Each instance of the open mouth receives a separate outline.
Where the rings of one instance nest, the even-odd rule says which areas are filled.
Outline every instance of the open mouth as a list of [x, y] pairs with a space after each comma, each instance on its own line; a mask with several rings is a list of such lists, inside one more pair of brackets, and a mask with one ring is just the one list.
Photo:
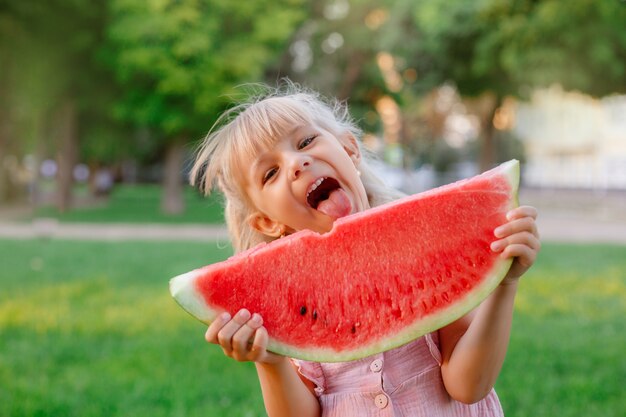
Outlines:
[[317, 209], [320, 203], [321, 202], [329, 199], [331, 193], [335, 190], [340, 189], [340, 184], [336, 179], [328, 177], [318, 179], [315, 183], [314, 182], [311, 186], [307, 194], [307, 202], [312, 208]]

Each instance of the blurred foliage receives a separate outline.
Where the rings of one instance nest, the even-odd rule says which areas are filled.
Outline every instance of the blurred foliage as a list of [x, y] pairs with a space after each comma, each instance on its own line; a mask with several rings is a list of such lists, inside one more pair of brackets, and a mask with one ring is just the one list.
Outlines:
[[[360, 0], [315, 2], [311, 18], [296, 33], [291, 53], [296, 57], [303, 55], [311, 61], [306, 67], [291, 71], [291, 76], [327, 93], [349, 101], [354, 114], [369, 131], [381, 130], [380, 117], [374, 110], [376, 103], [383, 96], [391, 96], [400, 106], [404, 123], [401, 135], [407, 164], [414, 165], [416, 161], [433, 162], [443, 145], [432, 144], [442, 139], [441, 124], [434, 120], [429, 93], [445, 83], [454, 86], [463, 98], [469, 113], [478, 116], [482, 130], [480, 152], [474, 156], [486, 165], [498, 160], [499, 151], [492, 122], [495, 111], [507, 96], [526, 97], [533, 88], [560, 83], [567, 89], [577, 89], [595, 96], [626, 91], [625, 57], [626, 39], [623, 23], [626, 19], [626, 8], [622, 2], [615, 0], [597, 3], [591, 0], [576, 0], [572, 2], [521, 0], [483, 0], [472, 2], [460, 0], [432, 0], [421, 2], [406, 0]], [[385, 78], [380, 60], [383, 54], [391, 57], [396, 83]], [[333, 50], [331, 40], [341, 39], [341, 46]]]
[[178, 214], [185, 210], [180, 180], [186, 144], [197, 139], [208, 130], [219, 113], [229, 103], [228, 96], [235, 93], [235, 87], [244, 83], [261, 81], [266, 68], [283, 50], [296, 26], [304, 17], [302, 0], [235, 2], [226, 0], [163, 0], [159, 1], [131, 0], [112, 0], [110, 4], [111, 22], [106, 31], [110, 63], [123, 92], [115, 106], [116, 117], [127, 122], [133, 127], [147, 129], [153, 142], [162, 143], [164, 165], [162, 210], [169, 214]]
[[414, 9], [415, 22], [422, 32], [418, 42], [423, 59], [417, 63], [419, 73], [428, 73], [428, 82], [436, 85], [452, 81], [462, 96], [479, 97], [472, 105], [481, 122], [482, 138], [481, 154], [478, 159], [483, 170], [496, 161], [495, 131], [492, 122], [494, 114], [506, 96], [528, 97], [533, 88], [559, 83], [566, 89], [575, 89], [595, 96], [626, 91], [626, 73], [623, 63], [626, 58], [626, 33], [623, 28], [626, 17], [626, 8], [622, 1], [612, 0], [601, 2], [582, 0], [564, 2], [556, 0], [483, 0], [471, 2], [460, 0], [432, 0], [418, 3]]
[[170, 138], [183, 131], [195, 139], [206, 131], [238, 84], [262, 81], [265, 69], [284, 48], [296, 26], [306, 16], [303, 0], [232, 2], [223, 0], [185, 1], [82, 1], [52, 0], [45, 2], [9, 2], [0, 4], [0, 57], [3, 63], [0, 75], [0, 101], [3, 117], [12, 130], [0, 136], [3, 148], [21, 155], [41, 147], [47, 156], [52, 156], [59, 146], [53, 140], [57, 117], [55, 110], [64, 99], [78, 100], [79, 123], [83, 159], [109, 163], [141, 151], [134, 144], [148, 128], [151, 141]]
[[124, 92], [115, 107], [116, 116], [136, 126], [152, 128], [158, 132], [157, 137], [168, 139], [181, 134], [195, 138], [207, 130], [219, 112], [229, 103], [228, 96], [234, 94], [238, 85], [262, 80], [265, 69], [285, 47], [294, 29], [304, 19], [303, 0], [259, 1], [236, 2], [225, 0], [146, 1], [142, 0], [115, 0], [110, 3], [111, 22], [106, 31], [112, 67]]
[[1, 116], [9, 131], [0, 136], [0, 144], [19, 154], [33, 149], [37, 146], [45, 146], [54, 149], [56, 144], [47, 142], [54, 140], [56, 112], [62, 102], [72, 96], [84, 99], [84, 107], [94, 106], [89, 89], [96, 83], [92, 73], [98, 69], [94, 65], [92, 52], [95, 48], [97, 28], [102, 26], [100, 19], [102, 2], [72, 2], [53, 0], [46, 2], [6, 2], [0, 9], [0, 54], [3, 63], [0, 79], [0, 99], [7, 104]]
[[[79, 158], [92, 166], [115, 165], [126, 159], [149, 163], [162, 160], [168, 146], [177, 141], [184, 145], [201, 137], [210, 127], [219, 113], [241, 94], [238, 85], [265, 81], [273, 85], [283, 75], [349, 102], [352, 112], [365, 130], [378, 133], [382, 130], [380, 110], [375, 107], [382, 97], [390, 97], [399, 106], [402, 122], [399, 139], [405, 151], [405, 164], [410, 167], [432, 160], [441, 147], [444, 115], [432, 110], [437, 101], [432, 92], [444, 84], [456, 88], [469, 112], [478, 116], [481, 126], [483, 160], [496, 160], [498, 150], [492, 124], [493, 113], [507, 95], [525, 97], [533, 88], [558, 83], [568, 90], [575, 89], [594, 95], [626, 92], [626, 30], [626, 7], [621, 0], [594, 1], [590, 0], [481, 0], [470, 2], [459, 0], [316, 0], [252, 0], [241, 2], [223, 0], [51, 0], [44, 2], [0, 0], [0, 155], [35, 155], [36, 161], [78, 148]], [[0, 167], [0, 200], [7, 181], [6, 169]], [[61, 139], [69, 132], [76, 132], [77, 140], [63, 145]]]
[[590, 0], [579, 0], [564, 2], [557, 0], [485, 0], [470, 2], [459, 0], [433, 0], [419, 3], [415, 10], [415, 20], [424, 33], [420, 43], [431, 59], [426, 63], [428, 72], [438, 75], [438, 82], [453, 80], [463, 95], [474, 95], [490, 89], [501, 95], [523, 95], [529, 92], [531, 87], [548, 86], [553, 83], [559, 83], [566, 89], [580, 90], [597, 96], [626, 91], [626, 71], [622, 63], [626, 60], [626, 33], [623, 29], [626, 18], [626, 6], [619, 0], [598, 1]]
[[[414, 62], [422, 58], [418, 47], [419, 29], [412, 20], [412, 13], [416, 6], [413, 0], [363, 0], [343, 1], [317, 1], [309, 20], [303, 24], [295, 34], [291, 50], [293, 65], [288, 74], [293, 79], [311, 86], [327, 95], [349, 101], [351, 112], [367, 131], [376, 132], [382, 129], [379, 116], [376, 112], [376, 103], [381, 97], [389, 95], [401, 105], [412, 107], [416, 96], [422, 94], [435, 85], [416, 84], [412, 74]], [[391, 60], [396, 78], [393, 86], [389, 86], [380, 67], [380, 58]], [[297, 61], [303, 53], [302, 49], [306, 50], [310, 60], [309, 65], [299, 68]]]

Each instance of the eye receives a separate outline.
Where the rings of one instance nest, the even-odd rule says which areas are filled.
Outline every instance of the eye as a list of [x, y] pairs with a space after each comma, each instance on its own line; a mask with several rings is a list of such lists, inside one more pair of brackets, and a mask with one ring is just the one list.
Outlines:
[[273, 167], [266, 171], [262, 179], [262, 184], [264, 184], [268, 181], [277, 173], [278, 169], [279, 168]]
[[302, 149], [309, 145], [317, 136], [317, 134], [315, 134], [305, 138], [299, 143], [298, 148], [298, 149]]

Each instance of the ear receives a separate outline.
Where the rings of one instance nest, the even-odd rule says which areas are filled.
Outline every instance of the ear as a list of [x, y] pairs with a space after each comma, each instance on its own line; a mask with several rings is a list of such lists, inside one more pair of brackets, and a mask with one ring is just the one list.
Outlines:
[[340, 140], [342, 144], [344, 149], [352, 160], [356, 167], [361, 160], [361, 154], [359, 146], [358, 141], [351, 132], [347, 132], [341, 136]]
[[284, 234], [286, 227], [282, 224], [276, 221], [271, 219], [262, 213], [260, 212], [255, 212], [249, 216], [248, 221], [251, 227], [261, 233], [268, 236], [277, 238]]

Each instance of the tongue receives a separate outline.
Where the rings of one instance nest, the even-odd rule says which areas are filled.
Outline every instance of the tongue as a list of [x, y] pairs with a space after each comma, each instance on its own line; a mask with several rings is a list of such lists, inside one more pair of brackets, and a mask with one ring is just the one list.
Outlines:
[[331, 192], [328, 199], [320, 202], [318, 205], [317, 210], [335, 219], [349, 215], [352, 211], [352, 207], [349, 199], [346, 193], [341, 189], [337, 189]]

